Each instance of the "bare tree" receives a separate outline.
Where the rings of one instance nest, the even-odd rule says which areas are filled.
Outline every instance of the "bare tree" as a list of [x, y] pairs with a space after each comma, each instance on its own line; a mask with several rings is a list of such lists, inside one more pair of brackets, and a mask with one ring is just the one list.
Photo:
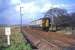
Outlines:
[[58, 8], [55, 8], [48, 10], [45, 15], [44, 17], [49, 17], [51, 20], [51, 28], [53, 29], [54, 26], [68, 26], [70, 23], [71, 17], [70, 19], [69, 15], [65, 9]]

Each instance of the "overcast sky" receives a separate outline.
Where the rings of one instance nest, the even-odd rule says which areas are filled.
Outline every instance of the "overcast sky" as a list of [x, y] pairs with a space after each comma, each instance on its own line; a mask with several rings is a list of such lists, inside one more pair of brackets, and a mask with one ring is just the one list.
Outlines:
[[20, 18], [21, 20], [20, 15], [20, 7], [24, 7], [22, 9], [22, 15], [23, 13], [22, 20], [24, 21], [21, 21], [25, 24], [29, 24], [29, 22], [34, 20], [37, 19], [41, 18], [45, 15], [43, 14], [47, 12], [46, 11], [52, 8], [58, 7], [59, 8], [63, 8], [67, 10], [69, 12], [74, 12], [75, 10], [75, 0], [0, 0], [0, 24], [20, 24]]

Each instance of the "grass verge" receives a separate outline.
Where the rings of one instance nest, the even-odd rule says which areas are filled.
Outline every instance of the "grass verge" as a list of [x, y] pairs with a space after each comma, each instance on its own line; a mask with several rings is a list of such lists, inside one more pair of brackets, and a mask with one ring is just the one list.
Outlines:
[[12, 31], [12, 33], [10, 37], [11, 41], [11, 45], [10, 46], [5, 48], [1, 48], [0, 50], [32, 50], [31, 46], [29, 45], [31, 44], [29, 44], [25, 41], [23, 36], [22, 33], [21, 33], [17, 31]]

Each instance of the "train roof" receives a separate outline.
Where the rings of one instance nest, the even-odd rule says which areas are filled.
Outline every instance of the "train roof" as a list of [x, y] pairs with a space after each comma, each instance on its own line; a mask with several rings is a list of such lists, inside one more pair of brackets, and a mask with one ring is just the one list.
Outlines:
[[40, 20], [47, 18], [50, 18], [48, 17], [44, 17], [33, 21], [32, 22]]

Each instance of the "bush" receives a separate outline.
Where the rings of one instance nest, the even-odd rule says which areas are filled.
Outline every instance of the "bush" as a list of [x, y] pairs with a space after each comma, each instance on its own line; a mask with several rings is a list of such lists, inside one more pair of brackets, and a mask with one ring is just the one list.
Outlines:
[[4, 50], [32, 50], [31, 46], [29, 45], [31, 44], [29, 44], [25, 41], [23, 36], [21, 35], [23, 34], [16, 32], [18, 33], [14, 32], [16, 33], [12, 33], [10, 37], [11, 37], [11, 45], [9, 47], [1, 49]]

